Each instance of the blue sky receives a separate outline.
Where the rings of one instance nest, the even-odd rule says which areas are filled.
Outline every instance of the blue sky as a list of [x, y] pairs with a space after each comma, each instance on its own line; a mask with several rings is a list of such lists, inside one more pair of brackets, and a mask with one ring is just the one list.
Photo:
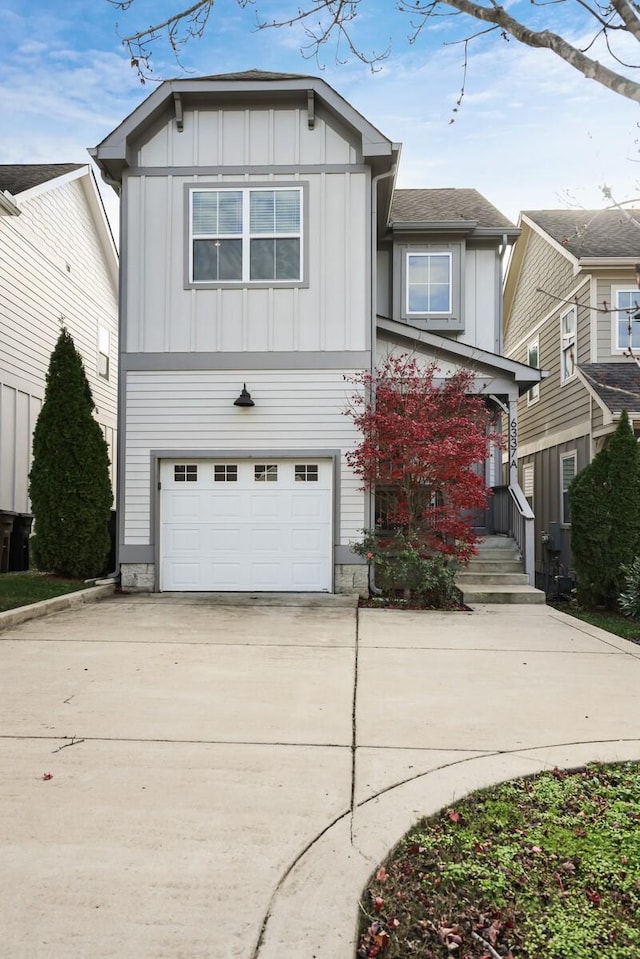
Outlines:
[[[391, 139], [404, 143], [398, 185], [405, 187], [475, 187], [514, 221], [521, 209], [605, 206], [599, 187], [608, 183], [618, 200], [630, 200], [640, 193], [639, 107], [585, 79], [546, 51], [534, 51], [490, 37], [480, 39], [471, 46], [465, 99], [453, 125], [450, 121], [462, 80], [463, 47], [442, 43], [475, 31], [481, 26], [473, 21], [467, 31], [460, 22], [441, 21], [412, 44], [407, 43], [408, 20], [394, 10], [393, 0], [363, 0], [357, 36], [363, 47], [381, 49], [393, 38], [391, 55], [375, 75], [359, 61], [336, 65], [333, 47], [325, 51], [322, 65], [299, 54], [305, 38], [300, 28], [256, 31], [256, 6], [241, 9], [233, 0], [218, 0], [205, 38], [192, 41], [183, 51], [182, 66], [195, 76], [254, 68], [320, 75]], [[102, 140], [154, 87], [140, 85], [116, 31], [139, 27], [177, 8], [180, 0], [136, 0], [127, 15], [101, 0], [0, 0], [3, 28], [0, 38], [0, 99], [0, 162], [86, 162], [86, 148]], [[152, 57], [157, 77], [180, 76], [180, 68], [165, 47], [157, 46]], [[261, 7], [267, 17], [292, 9], [291, 0], [270, 0]], [[528, 0], [509, 3], [512, 14], [532, 9]], [[566, 9], [558, 6], [557, 21], [559, 30]], [[566, 17], [568, 29], [580, 29]]]

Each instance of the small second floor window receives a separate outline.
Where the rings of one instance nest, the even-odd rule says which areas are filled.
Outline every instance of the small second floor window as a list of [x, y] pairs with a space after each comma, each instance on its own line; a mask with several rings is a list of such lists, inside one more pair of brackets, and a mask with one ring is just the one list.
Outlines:
[[[615, 346], [616, 350], [640, 349], [640, 290], [636, 289], [618, 289], [615, 294]], [[638, 312], [638, 320], [633, 319]]]
[[406, 283], [406, 315], [443, 314], [450, 314], [452, 310], [452, 254], [447, 252], [429, 253], [417, 252], [407, 254]]
[[190, 193], [190, 282], [197, 284], [279, 282], [298, 282], [302, 280], [302, 188], [216, 189], [193, 189]]
[[577, 361], [576, 329], [577, 321], [577, 312], [576, 307], [573, 307], [561, 316], [561, 379], [563, 382], [573, 377], [576, 371]]

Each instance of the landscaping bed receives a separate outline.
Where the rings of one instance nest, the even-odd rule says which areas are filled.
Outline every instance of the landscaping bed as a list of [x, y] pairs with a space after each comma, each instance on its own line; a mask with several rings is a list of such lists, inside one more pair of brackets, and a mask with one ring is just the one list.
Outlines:
[[615, 611], [595, 610], [586, 609], [571, 603], [552, 603], [553, 607], [576, 618], [640, 645], [640, 622]]
[[45, 573], [33, 572], [22, 572], [20, 573], [6, 573], [0, 574], [0, 612], [26, 606], [72, 592], [87, 588], [85, 580], [60, 577]]
[[609, 765], [592, 764], [581, 770], [547, 772], [476, 792], [454, 806], [416, 824], [373, 876], [361, 902], [362, 920], [357, 952], [358, 959], [411, 959], [446, 959], [625, 959], [640, 953], [640, 762]]

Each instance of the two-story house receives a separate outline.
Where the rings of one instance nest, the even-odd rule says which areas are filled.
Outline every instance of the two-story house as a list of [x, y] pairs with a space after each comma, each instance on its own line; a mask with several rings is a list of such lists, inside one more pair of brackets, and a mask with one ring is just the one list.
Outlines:
[[[438, 363], [443, 376], [463, 364], [477, 371], [477, 388], [515, 412], [518, 395], [541, 377], [526, 364], [501, 358], [501, 256], [518, 231], [475, 190], [394, 190], [400, 149], [318, 77], [252, 72], [165, 82], [90, 153], [121, 196], [121, 253], [119, 561], [124, 590], [367, 591], [367, 566], [349, 547], [372, 522], [373, 499], [347, 465], [344, 454], [360, 440], [347, 411], [355, 374], [375, 368], [378, 356], [397, 349]], [[486, 467], [500, 473], [497, 456]]]
[[519, 458], [520, 483], [536, 515], [536, 569], [538, 584], [555, 593], [558, 573], [564, 580], [573, 578], [570, 534], [571, 522], [567, 493], [572, 478], [590, 462], [615, 428], [623, 408], [640, 428], [640, 372], [632, 354], [640, 358], [640, 295], [636, 265], [640, 260], [640, 210], [546, 210], [522, 212], [519, 223], [522, 232], [514, 247], [505, 282], [505, 354], [548, 371], [548, 377], [521, 397], [519, 413], [520, 431]]
[[118, 328], [118, 256], [94, 176], [88, 164], [0, 164], [0, 510], [1, 554], [0, 571], [24, 568], [31, 516], [28, 492], [32, 434], [45, 393], [45, 379], [51, 353], [63, 325], [68, 329], [81, 354], [96, 406], [96, 416], [108, 443], [115, 487]]

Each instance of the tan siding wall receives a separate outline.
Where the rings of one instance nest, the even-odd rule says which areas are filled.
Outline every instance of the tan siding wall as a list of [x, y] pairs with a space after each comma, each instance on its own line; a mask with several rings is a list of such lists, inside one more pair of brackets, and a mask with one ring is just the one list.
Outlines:
[[[285, 449], [348, 450], [355, 446], [359, 438], [351, 420], [344, 412], [355, 388], [344, 379], [351, 371], [253, 371], [249, 374], [240, 370], [221, 373], [207, 371], [177, 372], [135, 372], [127, 375], [127, 422], [125, 544], [145, 544], [150, 542], [150, 450], [170, 449], [194, 452], [200, 450], [270, 450], [275, 455]], [[340, 543], [344, 545], [361, 537], [364, 521], [365, 496], [360, 483], [341, 456]], [[233, 402], [245, 379], [257, 406], [244, 411], [234, 407]]]
[[[571, 263], [559, 252], [536, 233], [532, 233], [528, 241], [522, 268], [509, 317], [505, 317], [505, 353], [511, 356], [513, 347], [545, 316], [553, 309], [556, 303], [553, 296], [562, 296], [576, 284]], [[524, 237], [516, 242], [521, 243]]]
[[[116, 426], [117, 370], [118, 343], [117, 330], [117, 298], [81, 185], [78, 181], [72, 181], [55, 190], [37, 195], [21, 204], [21, 216], [0, 218], [0, 376], [2, 411], [0, 443], [0, 508], [17, 511], [28, 511], [27, 491], [32, 429], [44, 394], [45, 376], [51, 353], [63, 324], [68, 328], [83, 359], [97, 409], [96, 417], [101, 424], [111, 447]], [[97, 336], [98, 324], [109, 330], [111, 339], [111, 375], [108, 381], [97, 375]]]
[[[615, 314], [608, 312], [598, 312], [596, 317], [597, 327], [597, 362], [603, 363], [610, 362], [630, 362], [621, 352], [615, 349]], [[622, 287], [635, 289], [636, 285], [635, 273], [631, 269], [598, 276], [596, 288], [596, 308], [610, 311], [615, 305], [615, 293], [611, 287]]]

